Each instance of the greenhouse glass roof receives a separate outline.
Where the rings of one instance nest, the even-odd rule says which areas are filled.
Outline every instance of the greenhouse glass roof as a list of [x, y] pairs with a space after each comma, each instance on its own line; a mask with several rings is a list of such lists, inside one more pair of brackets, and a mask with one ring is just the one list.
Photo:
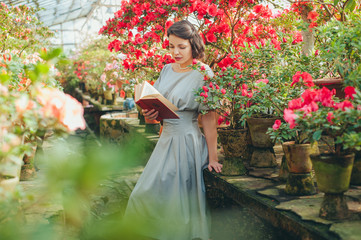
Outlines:
[[28, 5], [39, 9], [38, 14], [38, 18], [47, 26], [57, 33], [52, 41], [54, 45], [63, 46], [65, 50], [72, 50], [87, 39], [96, 37], [99, 30], [105, 23], [107, 19], [113, 17], [113, 13], [120, 7], [121, 0], [31, 0], [0, 0], [0, 1], [5, 3], [9, 6]]

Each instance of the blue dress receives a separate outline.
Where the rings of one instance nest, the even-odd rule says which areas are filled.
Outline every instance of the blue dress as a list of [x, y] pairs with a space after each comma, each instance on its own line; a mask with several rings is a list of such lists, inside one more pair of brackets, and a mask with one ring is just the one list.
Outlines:
[[167, 64], [162, 70], [159, 78], [153, 86], [177, 107], [180, 119], [169, 119], [163, 120], [163, 131], [148, 162], [133, 191], [130, 196], [123, 220], [135, 222], [139, 234], [149, 237], [162, 240], [190, 240], [194, 238], [209, 239], [210, 222], [209, 211], [207, 207], [205, 188], [202, 171], [208, 164], [208, 150], [205, 138], [199, 128], [197, 120], [200, 110], [204, 109], [203, 105], [195, 101], [194, 90], [204, 86], [203, 75], [197, 71], [193, 70], [188, 72], [179, 73], [173, 71], [171, 64]]

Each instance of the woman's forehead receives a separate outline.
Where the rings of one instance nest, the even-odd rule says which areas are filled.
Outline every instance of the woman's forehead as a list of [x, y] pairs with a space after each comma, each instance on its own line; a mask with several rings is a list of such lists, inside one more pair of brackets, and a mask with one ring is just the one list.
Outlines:
[[187, 45], [189, 44], [189, 40], [187, 39], [180, 38], [174, 35], [171, 35], [167, 38], [169, 38], [169, 43], [175, 45], [181, 45], [179, 44]]

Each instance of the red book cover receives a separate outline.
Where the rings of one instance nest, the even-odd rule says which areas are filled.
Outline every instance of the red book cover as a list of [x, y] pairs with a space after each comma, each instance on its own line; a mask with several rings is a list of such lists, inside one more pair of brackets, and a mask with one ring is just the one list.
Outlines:
[[149, 110], [154, 109], [159, 112], [159, 114], [156, 120], [161, 121], [159, 120], [166, 119], [179, 119], [179, 116], [172, 110], [166, 106], [163, 102], [156, 98], [142, 98], [144, 99], [140, 99], [135, 103], [138, 105], [143, 109], [145, 109]]

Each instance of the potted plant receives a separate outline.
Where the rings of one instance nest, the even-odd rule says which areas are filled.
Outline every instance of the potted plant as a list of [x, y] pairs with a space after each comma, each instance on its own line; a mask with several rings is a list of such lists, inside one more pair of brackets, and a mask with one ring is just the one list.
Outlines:
[[249, 134], [247, 127], [240, 121], [243, 111], [247, 104], [242, 96], [242, 86], [244, 82], [241, 77], [240, 71], [236, 65], [225, 67], [219, 72], [218, 72], [212, 77], [207, 77], [206, 68], [199, 63], [193, 65], [193, 68], [203, 73], [206, 85], [196, 91], [196, 100], [206, 107], [207, 109], [216, 111], [218, 118], [218, 136], [223, 149], [224, 155], [226, 158], [223, 162], [224, 165], [223, 174], [236, 175], [244, 171], [242, 162], [238, 161], [241, 159], [245, 161], [249, 161], [252, 152]]
[[[286, 168], [289, 173], [287, 176], [287, 181], [285, 190], [287, 194], [294, 195], [308, 195], [316, 193], [311, 174], [312, 166], [310, 158], [310, 154], [319, 152], [317, 142], [310, 143], [308, 136], [304, 133], [302, 129], [292, 125], [282, 124], [281, 119], [277, 119], [272, 127], [268, 129], [267, 134], [275, 141], [281, 141], [284, 153], [286, 166]], [[291, 93], [288, 97], [300, 97], [305, 88], [310, 88], [314, 86], [312, 76], [306, 72], [297, 72], [292, 78], [292, 82], [289, 89]], [[299, 98], [292, 100], [288, 103], [288, 108], [292, 108], [298, 104]], [[282, 120], [285, 122], [285, 115], [284, 115]], [[281, 171], [285, 167], [281, 165]]]
[[344, 86], [353, 86], [359, 89], [361, 88], [360, 79], [361, 48], [359, 41], [361, 34], [359, 30], [361, 27], [361, 14], [349, 12], [347, 20], [341, 21], [334, 19], [317, 28], [317, 38], [319, 41], [317, 49], [321, 64], [323, 67], [323, 77], [315, 81], [315, 85], [325, 86], [330, 89], [336, 89], [336, 96], [343, 98], [345, 97], [343, 90]]
[[[245, 51], [240, 53], [239, 60], [243, 63], [242, 76], [246, 81], [247, 85], [243, 88], [244, 93], [250, 104], [244, 111], [242, 117], [242, 121], [247, 121], [251, 133], [252, 143], [255, 148], [252, 158], [252, 166], [259, 167], [272, 167], [277, 165], [273, 148], [274, 144], [267, 131], [274, 123], [276, 119], [280, 119], [283, 113], [283, 109], [287, 106], [288, 101], [295, 97], [300, 95], [305, 86], [313, 86], [312, 78], [310, 74], [305, 71], [309, 66], [314, 65], [315, 60], [314, 56], [305, 56], [300, 54], [301, 48], [298, 38], [285, 35], [282, 43], [276, 48], [269, 42], [265, 42], [263, 46], [256, 47], [248, 52]], [[312, 69], [317, 72], [316, 68]]]
[[320, 210], [320, 217], [328, 219], [340, 219], [348, 216], [347, 205], [342, 193], [348, 190], [354, 157], [353, 149], [360, 149], [361, 142], [359, 141], [361, 133], [357, 131], [361, 124], [360, 113], [360, 103], [361, 96], [359, 91], [352, 87], [346, 87], [345, 92], [346, 100], [342, 100], [334, 96], [335, 92], [324, 87], [321, 89], [306, 89], [300, 98], [295, 99], [291, 101], [288, 108], [284, 110], [284, 120], [289, 123], [291, 129], [295, 127], [303, 131], [311, 142], [319, 141], [326, 137], [334, 139], [334, 144], [330, 146], [329, 151], [310, 155], [316, 175], [318, 189], [326, 194]]

